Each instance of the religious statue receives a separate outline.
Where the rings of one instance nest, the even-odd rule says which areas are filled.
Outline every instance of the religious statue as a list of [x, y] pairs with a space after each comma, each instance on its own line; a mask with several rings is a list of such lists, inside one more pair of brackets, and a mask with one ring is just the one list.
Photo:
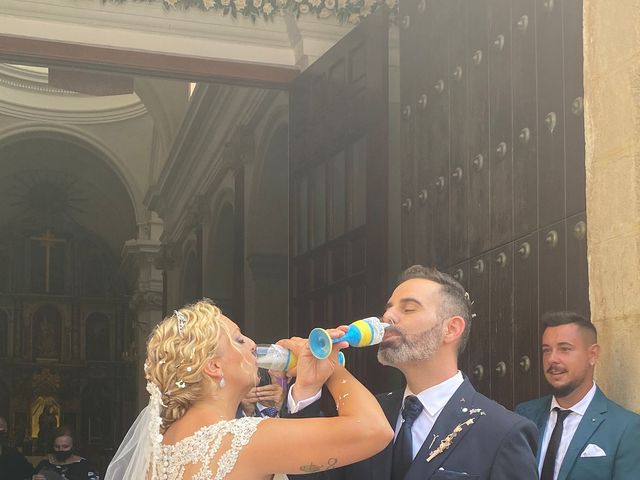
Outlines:
[[34, 342], [33, 347], [35, 358], [59, 358], [60, 352], [60, 317], [58, 311], [49, 305], [39, 309], [34, 316]]
[[45, 405], [42, 412], [39, 417], [38, 422], [39, 427], [38, 440], [38, 446], [40, 451], [47, 454], [52, 448], [54, 431], [58, 426], [58, 424], [55, 407], [50, 405]]

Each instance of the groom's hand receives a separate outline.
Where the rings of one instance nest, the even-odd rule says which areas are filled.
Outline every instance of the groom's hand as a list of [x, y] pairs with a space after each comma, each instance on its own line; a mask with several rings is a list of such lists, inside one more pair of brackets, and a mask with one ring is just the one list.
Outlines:
[[[323, 360], [319, 360], [314, 357], [309, 349], [308, 340], [297, 337], [289, 339], [279, 340], [278, 344], [294, 352], [298, 358], [296, 377], [296, 381], [292, 388], [291, 393], [293, 400], [296, 402], [310, 398], [317, 394], [321, 389], [324, 384], [331, 375], [338, 364], [337, 355], [339, 350], [348, 346], [348, 342], [338, 342], [333, 345], [333, 349], [328, 359]], [[331, 338], [337, 338], [343, 336], [348, 328], [347, 325], [336, 329], [328, 329], [327, 331]]]

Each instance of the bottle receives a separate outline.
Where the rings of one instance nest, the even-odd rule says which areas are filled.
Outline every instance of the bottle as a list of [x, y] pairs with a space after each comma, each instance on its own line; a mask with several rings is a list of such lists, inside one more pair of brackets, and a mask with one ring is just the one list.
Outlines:
[[279, 371], [286, 371], [297, 366], [297, 357], [292, 352], [285, 348], [274, 344], [257, 344], [255, 352], [257, 359], [258, 367], [268, 369]]
[[[297, 358], [295, 354], [289, 350], [276, 344], [257, 344], [255, 353], [257, 358], [257, 363], [259, 368], [269, 369], [277, 371], [287, 371], [297, 366]], [[345, 357], [342, 352], [338, 352], [338, 360], [341, 365], [345, 367], [346, 361]]]
[[370, 317], [350, 323], [348, 331], [341, 337], [332, 339], [326, 329], [316, 328], [312, 330], [309, 336], [309, 341], [311, 350], [314, 356], [319, 359], [327, 358], [331, 352], [333, 343], [346, 341], [350, 346], [357, 347], [363, 347], [378, 344], [382, 341], [385, 329], [391, 325], [383, 322], [378, 317]]

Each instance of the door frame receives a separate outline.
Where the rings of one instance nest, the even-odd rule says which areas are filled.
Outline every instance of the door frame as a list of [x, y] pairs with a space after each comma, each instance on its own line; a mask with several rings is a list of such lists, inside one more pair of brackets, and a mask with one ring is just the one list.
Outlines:
[[180, 79], [265, 88], [288, 89], [291, 82], [302, 73], [296, 68], [210, 59], [151, 52], [143, 52], [124, 49], [102, 47], [54, 41], [24, 38], [0, 34], [0, 60], [6, 63], [22, 63], [45, 66], [82, 67], [103, 71]]

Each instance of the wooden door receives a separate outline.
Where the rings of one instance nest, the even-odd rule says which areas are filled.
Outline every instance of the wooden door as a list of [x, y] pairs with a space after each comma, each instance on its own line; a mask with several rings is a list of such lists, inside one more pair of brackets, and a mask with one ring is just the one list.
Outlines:
[[[291, 211], [290, 271], [291, 284], [291, 334], [306, 337], [312, 328], [336, 326], [362, 317], [380, 314], [387, 297], [387, 186], [388, 150], [388, 12], [381, 10], [361, 23], [329, 51], [306, 70], [294, 84], [291, 91], [290, 139], [291, 185], [290, 193]], [[387, 384], [383, 376], [379, 375], [374, 349], [350, 349], [346, 354], [349, 368], [375, 390], [383, 389]]]
[[539, 367], [539, 316], [549, 310], [570, 309], [589, 316], [586, 245], [584, 139], [582, 104], [582, 0], [409, 0], [400, 2], [402, 118], [401, 140], [403, 177], [402, 259], [404, 266], [416, 263], [432, 264], [455, 275], [470, 292], [477, 316], [473, 322], [470, 344], [461, 363], [478, 389], [508, 407], [546, 391]]

